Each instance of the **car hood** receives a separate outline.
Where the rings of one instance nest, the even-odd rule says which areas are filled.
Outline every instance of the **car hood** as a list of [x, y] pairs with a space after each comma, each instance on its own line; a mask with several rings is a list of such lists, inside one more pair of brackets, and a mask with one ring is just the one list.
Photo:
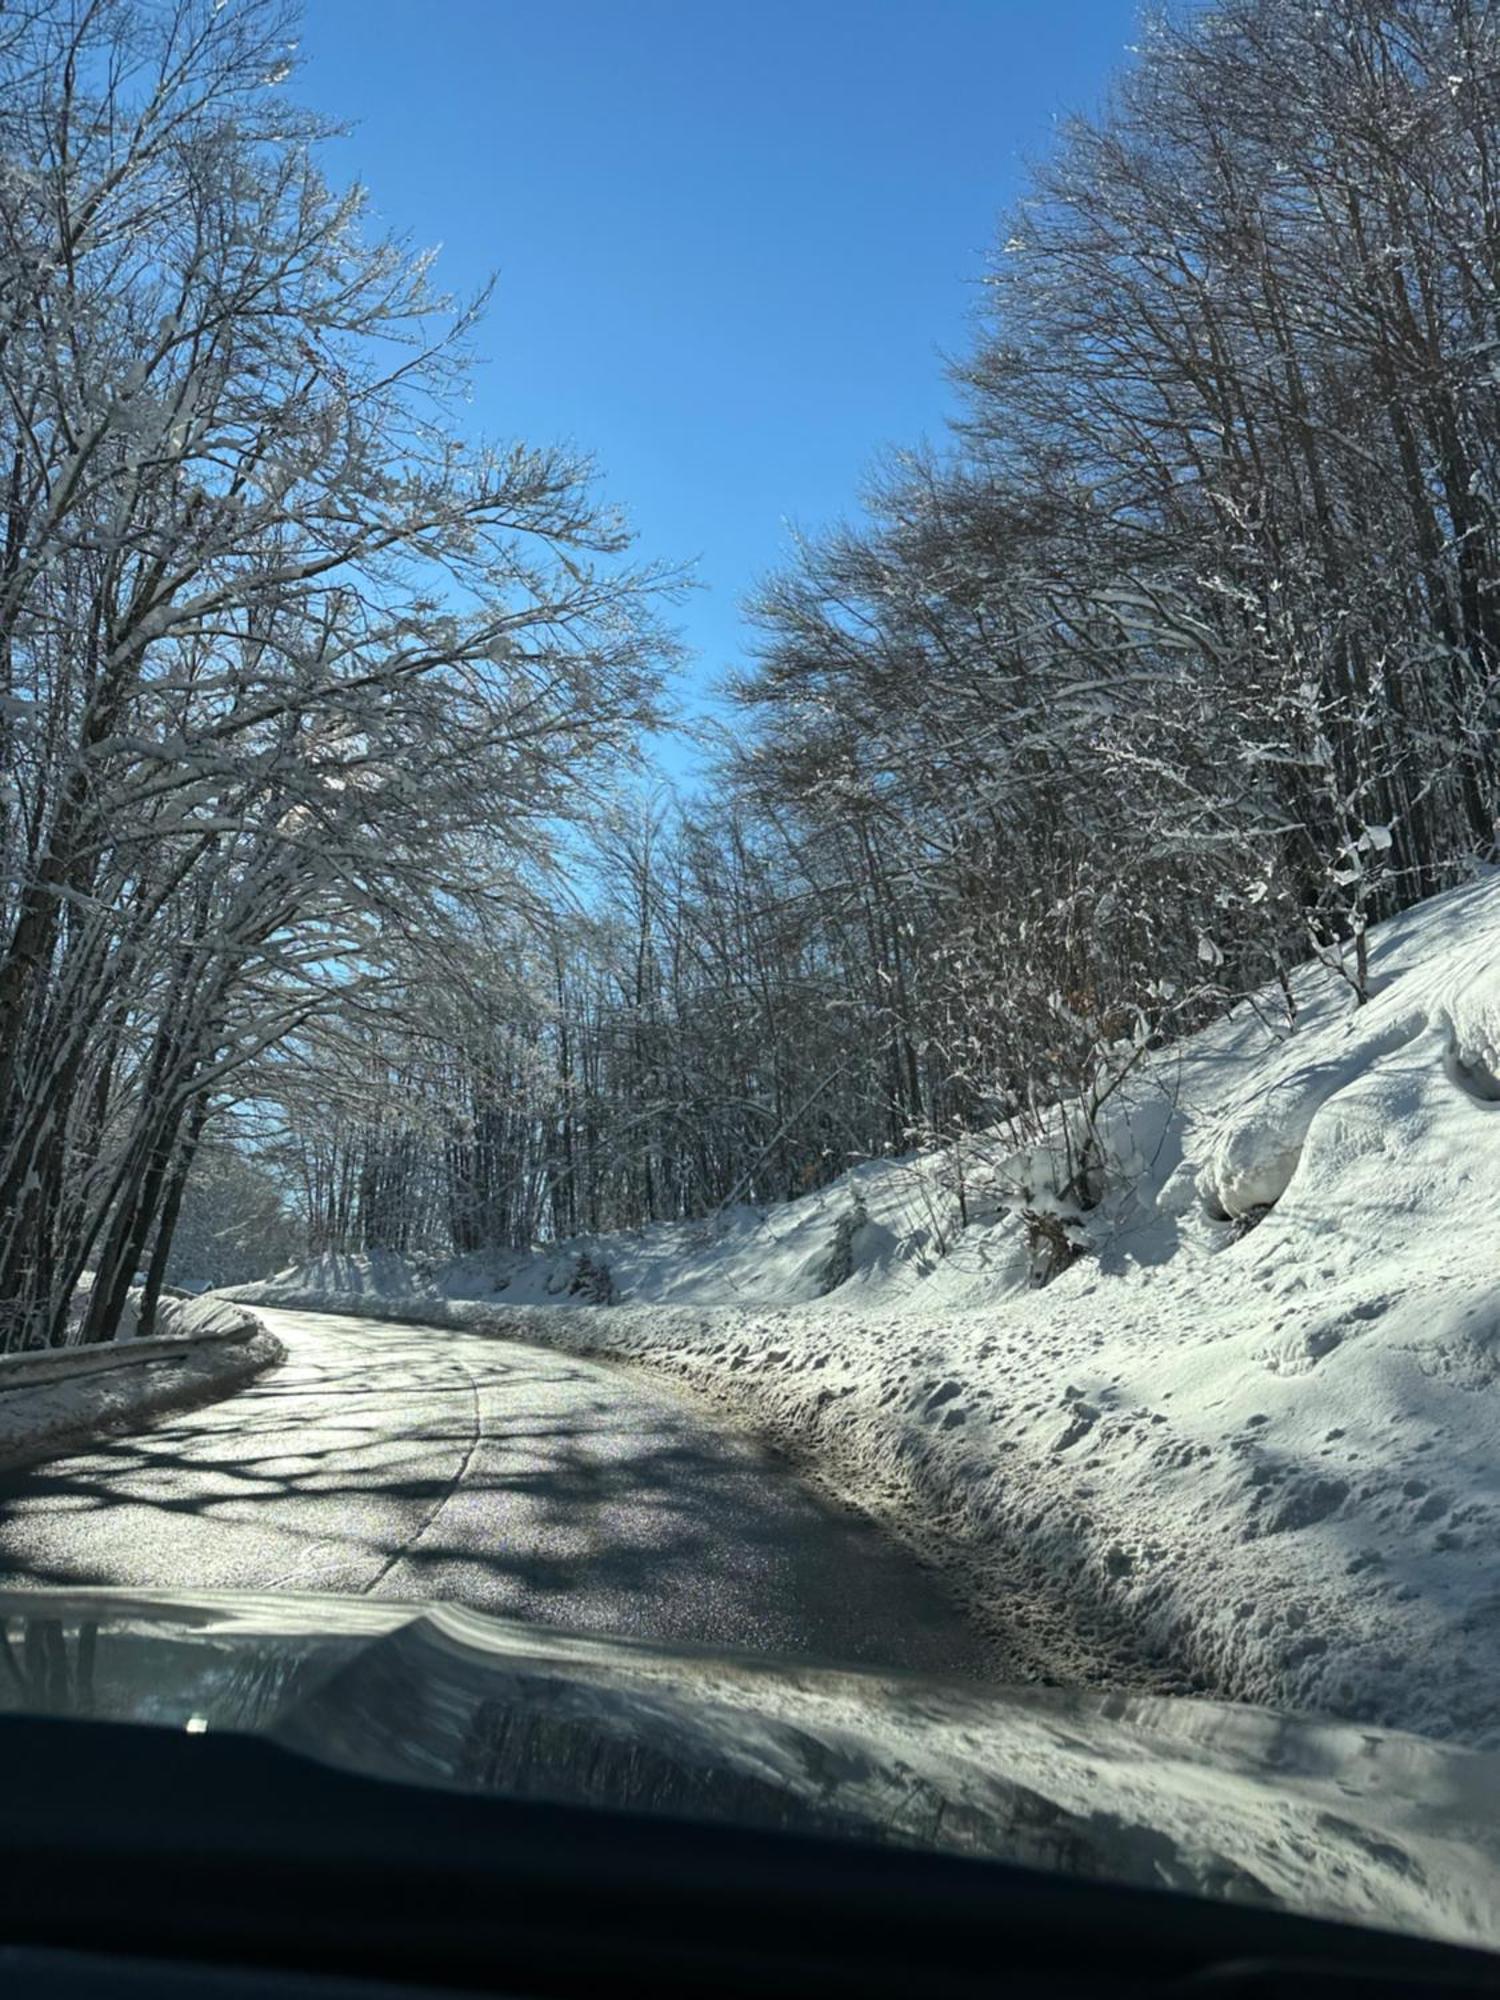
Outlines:
[[1180, 1890], [1499, 1947], [1500, 1758], [1377, 1729], [1295, 1719], [1217, 1703], [1030, 1687], [999, 1688], [573, 1635], [447, 1607], [308, 1596], [40, 1591], [1, 1592], [0, 1712], [83, 1716], [194, 1731], [247, 1731], [332, 1765], [391, 1780], [991, 1857], [1093, 1879]]

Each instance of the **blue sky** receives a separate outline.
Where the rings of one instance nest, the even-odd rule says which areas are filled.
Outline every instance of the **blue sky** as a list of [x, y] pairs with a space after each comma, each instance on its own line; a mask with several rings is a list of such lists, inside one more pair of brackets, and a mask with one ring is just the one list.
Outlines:
[[358, 126], [329, 162], [339, 175], [366, 180], [386, 221], [442, 248], [439, 276], [458, 292], [497, 272], [500, 286], [483, 335], [474, 427], [492, 435], [572, 440], [597, 454], [610, 496], [625, 505], [647, 553], [696, 561], [701, 584], [677, 619], [695, 654], [684, 688], [691, 704], [742, 651], [741, 598], [785, 550], [788, 522], [809, 529], [854, 511], [862, 473], [879, 446], [939, 435], [949, 400], [940, 357], [961, 348], [998, 216], [1017, 194], [1026, 162], [1047, 150], [1057, 114], [1096, 103], [1133, 39], [1137, 0], [527, 0], [306, 0], [299, 98]]

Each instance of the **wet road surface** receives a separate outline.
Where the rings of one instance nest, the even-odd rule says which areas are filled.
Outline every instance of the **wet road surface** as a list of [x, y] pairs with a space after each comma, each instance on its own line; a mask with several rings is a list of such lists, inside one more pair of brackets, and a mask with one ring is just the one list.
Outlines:
[[465, 1334], [347, 1317], [257, 1310], [289, 1350], [285, 1364], [231, 1399], [0, 1479], [0, 1586], [84, 1583], [129, 1588], [337, 1591], [411, 1600], [439, 1599], [573, 1629], [941, 1672], [982, 1672], [981, 1646], [930, 1574], [863, 1523], [831, 1508], [760, 1447], [634, 1375], [544, 1349]]

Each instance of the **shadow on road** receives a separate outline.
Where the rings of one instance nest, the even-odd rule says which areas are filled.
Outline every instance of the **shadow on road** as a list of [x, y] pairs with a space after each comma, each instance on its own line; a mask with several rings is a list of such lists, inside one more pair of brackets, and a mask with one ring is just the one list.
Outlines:
[[0, 1481], [0, 1583], [106, 1584], [159, 1588], [335, 1589], [411, 1599], [438, 1598], [575, 1628], [952, 1672], [983, 1672], [980, 1646], [930, 1575], [860, 1522], [820, 1502], [764, 1451], [617, 1371], [544, 1351], [450, 1331], [309, 1318], [296, 1324], [286, 1365], [227, 1402]]

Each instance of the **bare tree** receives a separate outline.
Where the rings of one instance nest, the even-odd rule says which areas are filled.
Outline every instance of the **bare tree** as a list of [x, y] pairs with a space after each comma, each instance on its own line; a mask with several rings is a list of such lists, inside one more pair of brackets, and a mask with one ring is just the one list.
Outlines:
[[63, 1338], [76, 1278], [96, 1267], [85, 1338], [106, 1338], [154, 1231], [195, 1119], [238, 1070], [367, 975], [388, 932], [413, 931], [452, 905], [505, 902], [601, 764], [625, 751], [650, 708], [660, 646], [650, 611], [662, 577], [624, 566], [625, 531], [591, 499], [587, 463], [553, 450], [468, 444], [450, 425], [475, 314], [432, 293], [428, 258], [366, 232], [362, 191], [334, 192], [316, 166], [322, 127], [284, 102], [290, 18], [275, 0], [49, 0], [11, 19], [0, 47], [0, 465], [6, 524], [0, 563], [0, 737], [5, 905], [0, 964], [0, 1335], [7, 1344]]

